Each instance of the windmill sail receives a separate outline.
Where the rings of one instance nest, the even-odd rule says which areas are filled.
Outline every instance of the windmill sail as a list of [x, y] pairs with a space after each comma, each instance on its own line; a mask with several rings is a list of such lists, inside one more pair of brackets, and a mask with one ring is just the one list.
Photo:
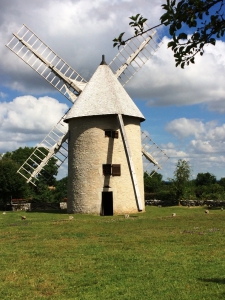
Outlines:
[[[109, 65], [112, 70], [116, 76], [123, 86], [144, 66], [161, 45], [161, 42], [157, 34], [156, 30], [151, 30], [144, 34], [133, 38], [133, 39], [129, 40], [112, 61], [111, 61]], [[145, 23], [145, 28], [148, 27]]]
[[142, 153], [145, 157], [147, 160], [148, 160], [160, 169], [162, 169], [162, 168], [159, 164], [150, 153], [149, 153], [142, 148]]
[[[61, 58], [49, 47], [32, 31], [24, 24], [21, 29], [16, 33], [13, 34], [14, 36], [6, 46], [19, 57], [52, 85], [70, 101], [74, 102], [73, 98], [75, 99], [77, 95], [79, 95], [87, 83], [85, 79], [80, 75]], [[70, 93], [74, 94], [74, 97], [71, 98]]]
[[156, 172], [160, 169], [162, 169], [162, 166], [166, 163], [169, 158], [165, 152], [165, 151], [160, 148], [150, 137], [148, 133], [144, 132], [142, 132], [141, 136], [142, 140], [142, 144], [143, 164], [144, 170], [150, 174], [150, 176], [153, 176], [155, 172]]
[[[24, 24], [21, 29], [16, 33], [13, 34], [14, 36], [6, 46], [59, 91], [71, 102], [74, 103], [77, 97], [82, 91], [86, 85], [87, 81], [72, 68], [49, 47], [32, 31]], [[65, 117], [64, 115], [50, 132], [46, 136], [39, 146], [37, 146], [32, 154], [23, 164], [17, 172], [26, 178], [27, 182], [30, 182], [35, 185], [39, 175], [44, 167], [46, 166], [51, 158], [55, 156], [57, 168], [66, 160], [68, 155], [67, 144], [67, 140], [68, 134], [63, 121]]]
[[51, 159], [54, 157], [56, 166], [59, 168], [63, 162], [67, 159], [68, 155], [68, 141], [67, 143], [68, 135], [68, 127], [64, 120], [67, 114], [65, 114], [44, 139], [35, 149], [26, 161], [22, 165], [17, 172], [25, 178], [29, 182], [35, 185], [38, 180], [38, 176], [42, 175], [42, 171]]

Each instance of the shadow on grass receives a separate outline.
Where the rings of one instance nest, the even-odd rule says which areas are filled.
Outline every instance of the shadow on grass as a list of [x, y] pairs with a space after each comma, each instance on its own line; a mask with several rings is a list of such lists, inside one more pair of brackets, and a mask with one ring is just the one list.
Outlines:
[[205, 282], [210, 282], [220, 284], [225, 284], [225, 278], [199, 278], [200, 281]]

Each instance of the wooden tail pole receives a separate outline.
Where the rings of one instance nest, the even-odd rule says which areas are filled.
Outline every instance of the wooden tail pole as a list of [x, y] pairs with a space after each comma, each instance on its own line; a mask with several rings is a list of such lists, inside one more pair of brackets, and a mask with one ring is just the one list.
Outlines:
[[141, 211], [143, 210], [143, 206], [142, 203], [139, 189], [137, 179], [135, 170], [132, 158], [131, 153], [128, 142], [126, 134], [122, 116], [121, 114], [118, 114], [118, 119], [122, 137], [123, 142], [126, 155], [130, 171], [132, 181], [134, 189], [137, 206], [138, 210]]

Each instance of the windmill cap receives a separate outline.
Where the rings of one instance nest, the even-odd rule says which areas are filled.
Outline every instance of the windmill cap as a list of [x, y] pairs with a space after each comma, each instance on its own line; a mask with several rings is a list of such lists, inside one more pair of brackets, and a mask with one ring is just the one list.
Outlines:
[[102, 55], [102, 60], [100, 64], [101, 65], [107, 65], [107, 64], [105, 60], [105, 55]]
[[140, 119], [140, 121], [144, 121], [145, 119], [141, 112], [130, 97], [117, 79], [108, 65], [99, 65], [96, 71], [90, 80], [87, 84], [83, 91], [79, 96], [65, 118], [65, 122], [68, 122], [68, 120], [73, 118], [89, 116], [106, 115], [110, 115], [119, 114], [129, 116], [136, 117]]

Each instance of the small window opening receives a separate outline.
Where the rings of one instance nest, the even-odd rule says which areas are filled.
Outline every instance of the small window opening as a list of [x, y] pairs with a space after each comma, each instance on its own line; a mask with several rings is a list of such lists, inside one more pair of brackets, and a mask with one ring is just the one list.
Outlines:
[[105, 130], [105, 137], [111, 137], [112, 131], [108, 130]]
[[105, 137], [109, 137], [116, 138], [118, 139], [119, 133], [118, 135], [118, 131], [109, 130], [105, 130]]
[[119, 133], [118, 135], [118, 131], [112, 131], [112, 138], [117, 138], [118, 140]]
[[119, 164], [103, 164], [103, 175], [106, 176], [111, 176], [109, 175], [116, 176], [121, 176], [121, 165]]
[[112, 176], [121, 176], [121, 168], [120, 164], [113, 164], [112, 167]]
[[108, 176], [111, 175], [111, 164], [103, 164], [103, 174], [104, 176]]

